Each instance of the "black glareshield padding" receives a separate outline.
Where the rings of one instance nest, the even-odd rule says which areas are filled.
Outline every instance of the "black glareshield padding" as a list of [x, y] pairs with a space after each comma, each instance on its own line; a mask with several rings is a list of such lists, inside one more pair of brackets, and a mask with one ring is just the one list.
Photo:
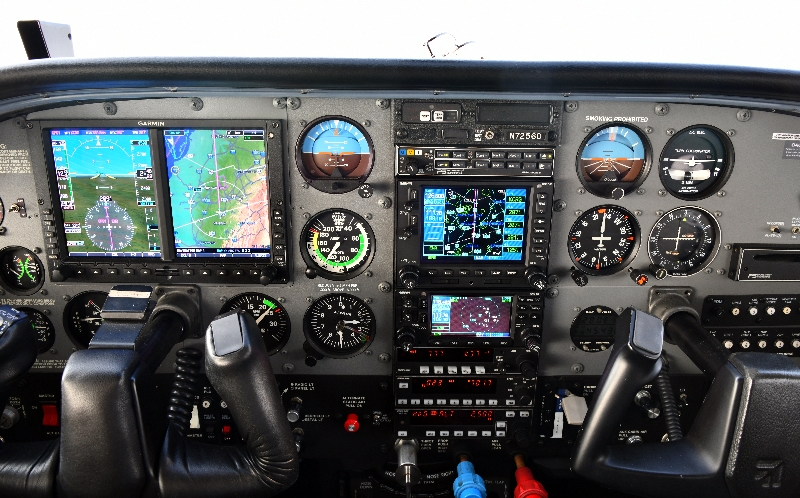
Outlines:
[[[6, 393], [15, 385], [34, 363], [37, 355], [37, 340], [36, 335], [31, 326], [29, 318], [24, 313], [13, 310], [12, 313], [18, 313], [19, 319], [6, 329], [0, 337], [0, 401], [4, 402]], [[9, 319], [6, 315], [5, 320]]]
[[59, 455], [59, 440], [37, 442], [0, 444], [0, 495], [4, 498], [52, 498], [54, 494], [54, 487]]
[[57, 483], [59, 494], [63, 496], [131, 498], [139, 498], [146, 483], [143, 453], [138, 430], [133, 386], [131, 378], [140, 361], [138, 353], [131, 350], [79, 350], [70, 356], [62, 377], [61, 428], [61, 445]]
[[216, 498], [225, 497], [239, 498], [274, 495], [292, 485], [298, 477], [299, 459], [266, 349], [254, 319], [247, 314], [234, 312], [217, 318], [206, 331], [206, 373], [213, 387], [227, 404], [236, 425], [244, 439], [244, 446], [214, 446], [185, 439], [174, 426], [170, 426], [162, 451], [159, 475], [160, 495], [167, 498], [184, 496]]

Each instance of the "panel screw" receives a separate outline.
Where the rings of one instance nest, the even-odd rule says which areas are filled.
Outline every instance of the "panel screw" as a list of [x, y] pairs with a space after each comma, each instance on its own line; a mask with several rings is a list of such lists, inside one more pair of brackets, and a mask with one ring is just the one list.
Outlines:
[[591, 132], [592, 128], [589, 126], [585, 126], [583, 129], [584, 132], [587, 133]]
[[737, 112], [736, 116], [737, 120], [741, 122], [745, 122], [749, 120], [752, 116], [751, 111], [746, 109], [741, 109]]
[[720, 217], [721, 217], [723, 213], [720, 211], [715, 211], [714, 214], [714, 216], [719, 218]]
[[573, 345], [571, 345], [570, 348], [571, 351], [576, 351], [577, 349], [577, 347]]
[[309, 184], [308, 183], [305, 183], [301, 184], [301, 186], [303, 189], [307, 189], [309, 188]]
[[373, 275], [372, 271], [366, 271], [365, 274], [366, 278], [367, 276], [368, 278], [373, 276]]
[[672, 128], [668, 128], [666, 131], [666, 133], [668, 136], [672, 136], [674, 135], [676, 131]]
[[283, 97], [275, 97], [277, 98], [273, 98], [273, 102], [272, 103], [275, 108], [280, 109], [285, 109], [287, 105], [287, 99]]
[[549, 285], [556, 285], [558, 284], [560, 280], [559, 276], [555, 274], [550, 274], [552, 275], [549, 275], [547, 280]]
[[390, 198], [383, 196], [385, 197], [381, 197], [378, 201], [378, 205], [385, 209], [389, 209], [392, 205], [392, 201]]
[[549, 299], [553, 299], [557, 297], [559, 294], [559, 290], [555, 288], [548, 288], [545, 293], [545, 297]]
[[40, 254], [42, 251], [42, 249], [38, 247], [34, 247], [33, 253], [34, 252], [36, 254]]
[[725, 197], [726, 195], [726, 191], [722, 190], [719, 190], [716, 195], [719, 197]]
[[567, 206], [567, 202], [561, 199], [557, 199], [554, 203], [553, 210], [557, 212], [560, 212], [565, 210]]
[[657, 210], [656, 212], [655, 210], [655, 215], [659, 217], [663, 216], [664, 215], [664, 211], [662, 210]]
[[726, 274], [726, 270], [722, 268], [721, 268], [717, 270], [717, 274], [720, 275], [724, 276]]
[[115, 103], [111, 102], [105, 102], [102, 106], [105, 113], [105, 114], [110, 115], [115, 115], [117, 112], [117, 106]]
[[367, 220], [371, 220], [373, 217], [374, 216], [370, 213], [368, 213], [365, 215], [365, 219]]
[[640, 210], [636, 210], [635, 213], [636, 216], [642, 216], [643, 212]]
[[364, 298], [366, 299], [364, 300], [366, 304], [371, 304], [373, 301], [373, 299], [369, 297], [368, 298]]
[[272, 122], [272, 128], [276, 128], [275, 129], [279, 128], [280, 125], [279, 122]]
[[730, 250], [732, 249], [732, 245], [730, 244], [725, 244], [724, 247], [725, 250]]
[[72, 298], [68, 295], [63, 295], [65, 296], [62, 296], [63, 301], [68, 301]]
[[585, 194], [586, 190], [583, 188], [578, 188], [577, 191], [577, 193], [581, 195]]
[[299, 98], [295, 97], [291, 97], [287, 99], [287, 105], [290, 110], [295, 110], [301, 107], [301, 102]]
[[313, 302], [313, 298], [309, 296], [310, 297], [306, 297], [306, 301], [309, 303]]
[[284, 297], [279, 297], [278, 300], [279, 302], [284, 303], [286, 302], [286, 298]]
[[282, 371], [287, 373], [291, 373], [294, 372], [295, 368], [293, 364], [289, 363], [286, 363], [282, 365]]
[[47, 295], [48, 293], [49, 292], [45, 289], [41, 289], [40, 292], [41, 295]]
[[581, 311], [581, 308], [579, 307], [574, 307], [574, 312], [576, 312], [576, 313]]
[[305, 212], [302, 215], [302, 217], [305, 219], [309, 219], [311, 215], [309, 214], [311, 213]]
[[307, 125], [307, 121], [303, 120], [300, 120], [299, 123], [300, 126], [305, 127]]
[[225, 296], [221, 296], [219, 299], [219, 301], [223, 303], [227, 300]]
[[571, 371], [574, 373], [578, 374], [583, 372], [584, 371], [584, 367], [581, 363], [576, 363], [571, 366]]
[[711, 268], [707, 268], [703, 271], [707, 274], [711, 274], [713, 271], [713, 269]]
[[37, 202], [38, 205], [43, 205], [44, 203], [44, 199], [38, 199]]
[[370, 356], [374, 354], [372, 350], [367, 350], [366, 352], [365, 350], [365, 355], [368, 356]]
[[50, 353], [55, 355], [56, 353], [57, 355], [57, 350], [53, 348], [53, 349], [50, 350]]
[[384, 110], [388, 109], [390, 106], [390, 101], [387, 99], [377, 99], [376, 102], [376, 106], [381, 109]]
[[646, 191], [644, 188], [640, 188], [636, 190], [636, 193], [639, 195], [643, 195], [647, 192]]
[[647, 134], [651, 134], [655, 131], [654, 130], [652, 127], [648, 126], [646, 128], [645, 126], [645, 131]]
[[570, 113], [578, 110], [578, 103], [573, 101], [566, 102], [565, 109], [565, 110]]
[[194, 97], [190, 99], [190, 108], [195, 111], [199, 111], [203, 109], [204, 105], [203, 101], [200, 98]]
[[658, 195], [662, 197], [665, 197], [667, 194], [666, 190], [662, 189], [659, 189], [658, 191]]
[[656, 114], [657, 115], [662, 116], [667, 115], [669, 111], [669, 107], [668, 104], [662, 103], [655, 105], [654, 110]]
[[736, 132], [734, 129], [729, 129], [731, 130], [726, 131], [726, 134], [730, 137], [731, 137], [735, 136]]
[[388, 363], [391, 359], [391, 358], [389, 354], [384, 352], [378, 355], [378, 360], [383, 363]]
[[366, 120], [362, 122], [363, 126], [368, 127], [372, 126], [371, 125], [371, 121], [370, 120]]
[[625, 309], [621, 307], [617, 307], [616, 310], [618, 313], [622, 313], [624, 310]]
[[378, 290], [384, 293], [388, 293], [391, 292], [391, 284], [385, 281], [378, 283]]
[[574, 212], [575, 216], [579, 216], [583, 213], [582, 212], [581, 210], [577, 210]]

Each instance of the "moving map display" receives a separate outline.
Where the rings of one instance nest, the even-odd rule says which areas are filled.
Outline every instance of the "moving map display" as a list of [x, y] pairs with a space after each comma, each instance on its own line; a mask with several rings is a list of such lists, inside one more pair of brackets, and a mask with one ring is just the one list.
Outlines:
[[51, 129], [50, 133], [56, 178], [68, 254], [72, 257], [118, 256], [123, 257], [160, 257], [159, 229], [149, 136], [147, 129]]
[[176, 253], [178, 257], [269, 257], [271, 242], [269, 184], [264, 137], [264, 131], [259, 129], [187, 129], [164, 129], [166, 161]]
[[432, 295], [431, 300], [431, 333], [435, 336], [448, 336], [453, 335], [479, 337], [510, 337], [511, 314], [512, 296], [480, 296], [472, 297], [466, 296]]
[[422, 260], [444, 259], [450, 261], [521, 261], [523, 257], [528, 190], [524, 188], [497, 188], [484, 187], [480, 188], [423, 188], [423, 235]]

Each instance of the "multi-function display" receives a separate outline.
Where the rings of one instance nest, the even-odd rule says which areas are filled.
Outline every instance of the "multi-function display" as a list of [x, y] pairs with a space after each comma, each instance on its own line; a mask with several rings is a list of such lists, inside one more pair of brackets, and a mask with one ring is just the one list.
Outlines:
[[50, 129], [50, 134], [58, 193], [68, 254], [72, 257], [157, 257], [161, 255], [155, 186], [148, 129]]
[[494, 337], [511, 337], [510, 329], [512, 296], [466, 296], [432, 295], [431, 300], [431, 335], [436, 336], [465, 336], [489, 338]]
[[422, 192], [423, 229], [422, 246], [422, 260], [435, 260], [451, 262], [496, 262], [500, 261], [519, 262], [523, 260], [525, 241], [525, 223], [528, 204], [528, 188], [494, 188], [490, 187], [472, 188], [464, 187], [444, 188], [424, 188]]
[[269, 257], [271, 243], [269, 182], [263, 129], [164, 129], [166, 162], [176, 255], [180, 258], [201, 257]]

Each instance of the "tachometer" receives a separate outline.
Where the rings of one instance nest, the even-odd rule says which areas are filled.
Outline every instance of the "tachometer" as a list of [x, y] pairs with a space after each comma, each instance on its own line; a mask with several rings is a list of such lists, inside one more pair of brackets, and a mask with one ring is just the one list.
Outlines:
[[23, 247], [11, 246], [0, 251], [0, 281], [5, 289], [16, 294], [27, 295], [34, 293], [41, 287], [44, 282], [44, 267], [38, 257], [31, 251]]
[[37, 353], [41, 354], [49, 350], [55, 342], [55, 329], [53, 324], [45, 314], [37, 309], [25, 307], [17, 308], [29, 317], [32, 328], [37, 338]]
[[652, 229], [648, 241], [648, 253], [653, 264], [657, 267], [663, 268], [670, 276], [686, 276], [694, 274], [705, 268], [713, 259], [717, 251], [720, 238], [720, 228], [714, 216], [710, 213], [700, 208], [694, 207], [680, 207], [667, 212], [658, 220]]
[[260, 330], [265, 344], [269, 353], [272, 354], [280, 350], [288, 341], [291, 331], [289, 315], [278, 300], [261, 293], [250, 292], [236, 295], [225, 303], [218, 314], [223, 314], [238, 309], [246, 312], [254, 318]]
[[354, 356], [365, 350], [375, 337], [376, 330], [375, 317], [372, 311], [364, 301], [353, 295], [341, 293], [333, 293], [322, 296], [311, 304], [304, 317], [303, 327], [305, 335], [310, 345], [319, 352], [327, 356], [335, 358], [345, 358]]
[[575, 221], [570, 230], [568, 240], [568, 247], [571, 258], [577, 268], [590, 275], [607, 275], [615, 273], [625, 268], [637, 253], [640, 241], [640, 227], [633, 214], [623, 208], [613, 205], [601, 205], [586, 211]]
[[100, 315], [102, 309], [108, 294], [104, 292], [96, 291], [88, 291], [76, 295], [72, 300], [68, 302], [63, 315], [65, 328], [68, 334], [75, 344], [87, 349], [90, 342], [102, 324], [103, 320]]
[[594, 129], [586, 138], [579, 149], [577, 162], [578, 176], [587, 190], [599, 196], [618, 200], [641, 185], [649, 171], [652, 153], [650, 144], [644, 133], [631, 125], [613, 122]]
[[727, 180], [733, 170], [733, 146], [729, 139], [721, 130], [708, 126], [692, 126], [681, 131], [669, 140], [662, 153], [659, 174], [663, 185], [673, 196], [686, 200], [696, 200], [708, 197], [718, 191]]
[[352, 278], [364, 271], [372, 260], [375, 248], [375, 239], [372, 229], [362, 217], [351, 211], [344, 209], [328, 209], [312, 217], [302, 229], [301, 253], [313, 277], [318, 274], [333, 280], [344, 280]]
[[348, 118], [340, 116], [326, 116], [311, 122], [301, 133], [296, 146], [296, 162], [301, 175], [316, 189], [330, 193], [342, 193], [352, 191], [365, 181], [372, 169], [374, 156], [371, 138], [360, 124]]

